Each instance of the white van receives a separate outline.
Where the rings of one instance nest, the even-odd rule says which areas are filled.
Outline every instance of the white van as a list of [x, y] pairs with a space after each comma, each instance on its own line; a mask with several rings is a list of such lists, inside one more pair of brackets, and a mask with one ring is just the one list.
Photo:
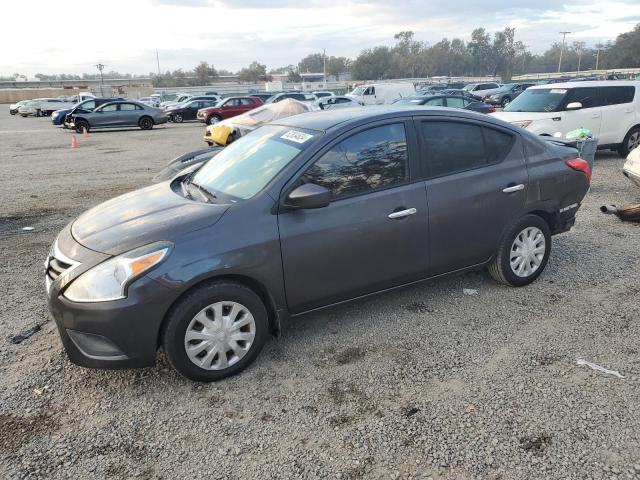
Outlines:
[[347, 96], [353, 99], [363, 105], [373, 105], [390, 104], [399, 98], [408, 97], [415, 95], [415, 88], [413, 84], [409, 83], [381, 83], [375, 84], [364, 85], [357, 87]]
[[589, 129], [597, 140], [599, 148], [617, 149], [621, 156], [626, 157], [637, 144], [640, 137], [640, 81], [589, 81], [587, 82], [572, 82], [533, 86], [526, 90], [505, 107], [504, 111], [490, 114], [500, 119], [523, 127], [538, 135], [553, 135], [558, 131], [564, 136], [570, 131], [580, 128]]

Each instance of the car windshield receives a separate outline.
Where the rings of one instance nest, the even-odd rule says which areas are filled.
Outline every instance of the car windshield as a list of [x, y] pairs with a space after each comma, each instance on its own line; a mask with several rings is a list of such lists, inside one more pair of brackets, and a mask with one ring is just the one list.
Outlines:
[[465, 91], [472, 91], [476, 84], [468, 84], [462, 89]]
[[202, 167], [193, 177], [191, 183], [204, 188], [214, 195], [220, 193], [238, 199], [249, 199], [259, 192], [270, 181], [292, 160], [303, 150], [309, 146], [322, 132], [274, 125], [268, 125], [254, 131], [234, 142], [225, 148]]
[[552, 88], [550, 89], [527, 89], [504, 108], [504, 112], [550, 112], [557, 111], [563, 100], [568, 90], [560, 88]]
[[356, 87], [351, 93], [351, 95], [358, 96], [363, 95], [364, 91], [365, 91], [366, 87], [362, 86], [358, 87]]

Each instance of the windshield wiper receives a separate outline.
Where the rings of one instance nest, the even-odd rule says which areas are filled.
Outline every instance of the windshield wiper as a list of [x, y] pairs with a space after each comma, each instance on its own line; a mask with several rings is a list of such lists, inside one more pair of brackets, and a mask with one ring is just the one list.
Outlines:
[[202, 185], [194, 182], [193, 181], [189, 181], [188, 180], [187, 185], [192, 185], [197, 188], [202, 195], [209, 201], [214, 204], [217, 199], [217, 196], [212, 192]]

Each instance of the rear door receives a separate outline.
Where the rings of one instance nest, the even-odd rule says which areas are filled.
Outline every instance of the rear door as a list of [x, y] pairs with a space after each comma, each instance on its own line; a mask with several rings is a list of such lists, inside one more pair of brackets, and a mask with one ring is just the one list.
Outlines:
[[414, 177], [417, 146], [411, 121], [392, 120], [362, 127], [345, 134], [318, 154], [313, 162], [293, 184], [310, 183], [321, 185], [330, 190], [332, 198], [330, 205], [322, 209], [285, 211], [279, 214], [279, 225], [286, 294], [290, 312], [297, 313], [416, 280], [426, 276], [428, 260], [427, 225], [427, 208], [424, 183]]
[[130, 103], [120, 103], [119, 106], [119, 111], [118, 120], [116, 124], [120, 126], [130, 126], [137, 125], [139, 116], [141, 112], [139, 111], [137, 105]]
[[519, 136], [507, 129], [488, 127], [476, 121], [441, 117], [416, 118], [421, 144], [422, 163], [426, 168], [426, 191], [429, 209], [430, 274], [436, 275], [460, 269], [485, 262], [496, 253], [503, 232], [523, 214], [528, 178]]
[[599, 144], [617, 144], [622, 142], [626, 134], [636, 123], [636, 110], [634, 102], [634, 98], [636, 93], [636, 87], [632, 86], [607, 86], [599, 88], [599, 93], [602, 105], [601, 109], [602, 115], [599, 138]]

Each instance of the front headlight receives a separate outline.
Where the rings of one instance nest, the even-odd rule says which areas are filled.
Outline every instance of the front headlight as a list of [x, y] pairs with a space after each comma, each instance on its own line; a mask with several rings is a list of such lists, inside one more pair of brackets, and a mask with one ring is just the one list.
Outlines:
[[116, 300], [126, 298], [126, 289], [131, 282], [162, 262], [167, 256], [172, 246], [170, 242], [158, 242], [149, 245], [143, 246], [117, 256], [97, 265], [84, 273], [74, 280], [64, 292], [64, 297], [75, 302], [99, 302]]
[[523, 128], [527, 128], [532, 122], [531, 120], [522, 120], [520, 121], [514, 121], [510, 122], [511, 124], [519, 126]]

